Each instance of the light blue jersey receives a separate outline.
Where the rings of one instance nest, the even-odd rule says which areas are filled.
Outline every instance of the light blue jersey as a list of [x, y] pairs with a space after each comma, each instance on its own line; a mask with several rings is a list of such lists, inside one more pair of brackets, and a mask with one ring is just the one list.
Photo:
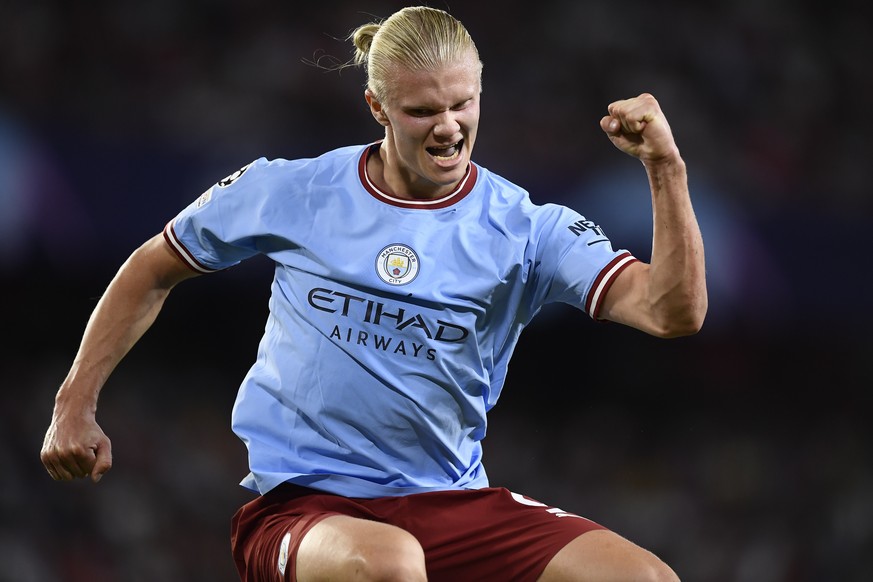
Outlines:
[[378, 144], [341, 148], [314, 159], [255, 161], [209, 189], [168, 224], [164, 232], [169, 245], [194, 269], [203, 273], [224, 269], [258, 253], [275, 261], [270, 312], [255, 364], [244, 378], [232, 414], [233, 429], [248, 447], [250, 471], [241, 484], [262, 494], [286, 481], [352, 497], [394, 496], [427, 491], [487, 487], [481, 443], [486, 433], [486, 413], [496, 404], [506, 377], [508, 362], [522, 330], [543, 305], [556, 301], [575, 305], [596, 318], [604, 294], [618, 273], [635, 259], [626, 251], [615, 251], [598, 226], [572, 210], [556, 205], [534, 205], [524, 190], [474, 163], [453, 194], [435, 201], [419, 202], [396, 199], [378, 190], [366, 175], [366, 157]]

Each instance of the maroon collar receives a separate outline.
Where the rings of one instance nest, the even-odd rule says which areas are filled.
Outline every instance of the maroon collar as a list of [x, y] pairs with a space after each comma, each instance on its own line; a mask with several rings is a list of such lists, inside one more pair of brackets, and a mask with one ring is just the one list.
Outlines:
[[362, 154], [359, 161], [359, 175], [362, 185], [374, 198], [391, 205], [404, 208], [425, 209], [439, 209], [448, 207], [463, 199], [472, 189], [476, 183], [478, 170], [475, 164], [470, 163], [464, 176], [452, 192], [442, 197], [432, 200], [415, 200], [401, 199], [391, 195], [379, 189], [369, 177], [367, 169], [367, 160], [381, 146], [381, 140], [370, 145]]

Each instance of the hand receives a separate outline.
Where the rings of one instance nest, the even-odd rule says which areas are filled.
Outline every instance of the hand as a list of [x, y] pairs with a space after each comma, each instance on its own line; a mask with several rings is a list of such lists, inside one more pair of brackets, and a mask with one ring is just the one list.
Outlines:
[[611, 103], [608, 107], [609, 115], [603, 117], [600, 122], [601, 127], [615, 146], [622, 151], [639, 159], [644, 163], [657, 163], [679, 159], [679, 153], [667, 121], [657, 101], [651, 94], [644, 93], [636, 97]]
[[82, 414], [68, 414], [56, 408], [52, 421], [46, 433], [40, 456], [42, 461], [50, 476], [55, 480], [68, 481], [73, 479], [90, 477], [94, 483], [98, 483], [103, 476], [112, 466], [111, 443], [92, 415]]

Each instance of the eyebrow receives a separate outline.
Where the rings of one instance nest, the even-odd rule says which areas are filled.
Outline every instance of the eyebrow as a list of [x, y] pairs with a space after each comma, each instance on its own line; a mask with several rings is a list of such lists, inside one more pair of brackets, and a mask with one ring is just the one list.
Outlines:
[[[429, 104], [426, 105], [422, 104], [416, 105], [401, 105], [401, 108], [406, 111], [441, 111], [442, 107]], [[471, 96], [455, 103], [447, 109], [453, 109], [463, 105], [475, 99], [475, 96]]]

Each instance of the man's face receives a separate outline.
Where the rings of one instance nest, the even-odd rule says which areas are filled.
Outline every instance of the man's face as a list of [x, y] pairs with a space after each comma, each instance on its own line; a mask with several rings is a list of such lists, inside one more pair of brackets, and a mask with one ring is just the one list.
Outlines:
[[472, 51], [464, 60], [434, 71], [412, 71], [400, 68], [391, 81], [390, 94], [386, 103], [379, 103], [368, 93], [368, 100], [375, 116], [386, 128], [386, 137], [383, 148], [388, 158], [385, 169], [387, 182], [402, 185], [408, 190], [395, 195], [433, 198], [448, 194], [464, 176], [470, 161], [480, 116], [480, 63]]

